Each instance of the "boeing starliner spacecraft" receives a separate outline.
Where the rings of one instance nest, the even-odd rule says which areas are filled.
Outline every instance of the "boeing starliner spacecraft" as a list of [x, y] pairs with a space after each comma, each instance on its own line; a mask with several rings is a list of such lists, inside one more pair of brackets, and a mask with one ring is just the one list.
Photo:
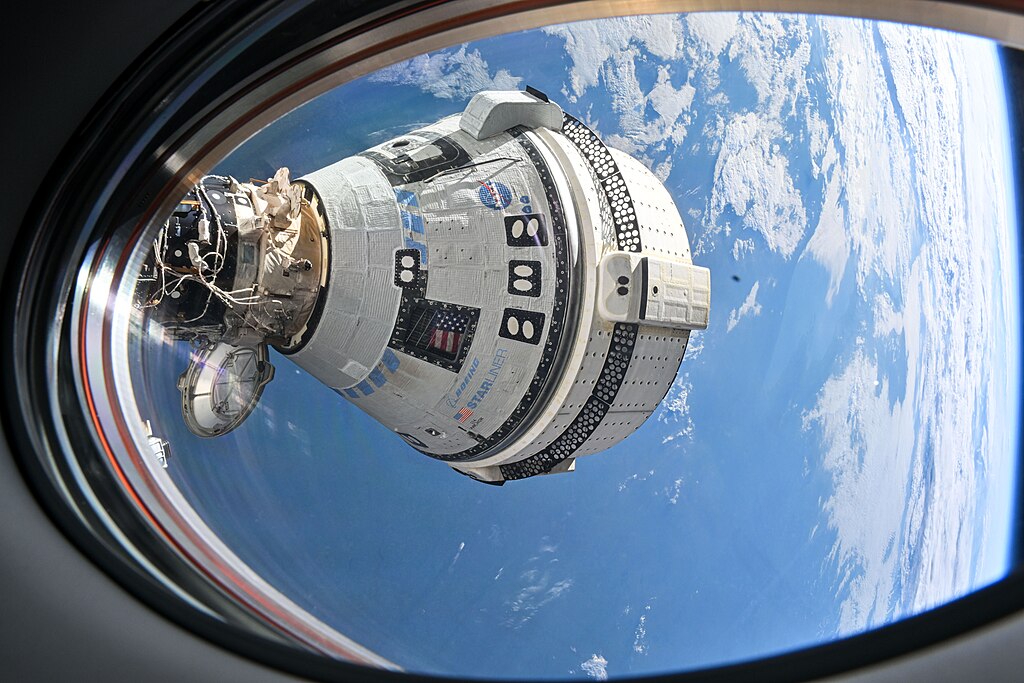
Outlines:
[[462, 113], [398, 137], [291, 182], [284, 167], [266, 184], [208, 175], [180, 203], [156, 239], [137, 286], [137, 305], [176, 339], [191, 341], [195, 351], [179, 383], [183, 419], [194, 434], [214, 438], [235, 429], [252, 411], [275, 371], [268, 359], [268, 344], [390, 429], [415, 449], [487, 484], [574, 469], [577, 457], [599, 452], [625, 439], [651, 415], [675, 379], [691, 332], [708, 326], [711, 272], [692, 263], [688, 237], [678, 211], [663, 184], [633, 156], [607, 147], [589, 128], [536, 90], [479, 92]]

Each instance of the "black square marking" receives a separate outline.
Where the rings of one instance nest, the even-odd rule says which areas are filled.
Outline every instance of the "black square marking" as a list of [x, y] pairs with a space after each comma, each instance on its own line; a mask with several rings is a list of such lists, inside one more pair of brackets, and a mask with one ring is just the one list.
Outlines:
[[397, 319], [388, 346], [412, 356], [455, 372], [459, 371], [469, 351], [479, 318], [480, 309], [424, 299], [411, 290], [407, 289], [402, 292], [402, 298]]
[[509, 260], [508, 290], [509, 294], [532, 297], [540, 297], [541, 291], [542, 265], [540, 261], [526, 260]]
[[511, 246], [524, 247], [547, 246], [548, 242], [548, 234], [545, 214], [523, 214], [506, 216], [504, 220], [507, 244]]
[[395, 252], [394, 284], [399, 287], [404, 288], [420, 288], [424, 284], [421, 282], [422, 276], [420, 268], [420, 251], [417, 249], [400, 249]]
[[499, 331], [499, 336], [505, 338], [535, 345], [539, 344], [543, 336], [545, 316], [544, 312], [538, 312], [509, 308], [505, 308], [502, 321]]

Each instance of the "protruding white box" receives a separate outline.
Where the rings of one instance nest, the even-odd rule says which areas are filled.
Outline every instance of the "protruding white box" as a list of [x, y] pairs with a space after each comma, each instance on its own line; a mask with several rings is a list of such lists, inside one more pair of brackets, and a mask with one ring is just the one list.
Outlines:
[[677, 329], [702, 330], [707, 328], [710, 308], [710, 271], [706, 268], [656, 255], [642, 253], [612, 252], [603, 258], [600, 266], [598, 296], [598, 310], [602, 317], [613, 322], [633, 322]]
[[531, 129], [543, 127], [558, 131], [562, 128], [563, 112], [557, 104], [544, 101], [529, 93], [518, 91], [482, 91], [474, 96], [461, 116], [460, 128], [478, 140], [486, 139], [516, 126], [524, 126]]

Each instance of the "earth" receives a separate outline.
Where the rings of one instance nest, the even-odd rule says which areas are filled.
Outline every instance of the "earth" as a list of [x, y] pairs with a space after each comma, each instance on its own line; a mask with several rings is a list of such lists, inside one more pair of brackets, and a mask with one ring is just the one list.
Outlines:
[[151, 366], [168, 410], [153, 423], [173, 444], [169, 473], [212, 529], [250, 566], [313, 615], [407, 670], [506, 678], [635, 676], [733, 662], [829, 641], [916, 614], [999, 579], [1008, 572], [1019, 401], [1020, 356], [1017, 233], [1006, 99], [997, 47], [987, 41], [928, 29], [837, 18], [759, 14], [654, 15], [571, 24], [505, 35], [420, 56], [330, 91], [276, 122], [239, 148], [215, 170], [242, 178], [269, 177], [282, 165], [298, 176], [461, 109], [478, 90], [534, 86], [593, 128], [609, 146], [634, 154], [666, 183], [688, 227], [696, 263], [712, 269], [711, 326], [694, 335], [674, 385], [659, 410], [634, 436], [608, 452], [578, 461], [576, 472], [488, 488], [426, 458], [281, 356], [257, 412], [230, 437], [207, 442], [188, 434], [177, 411], [180, 360]]

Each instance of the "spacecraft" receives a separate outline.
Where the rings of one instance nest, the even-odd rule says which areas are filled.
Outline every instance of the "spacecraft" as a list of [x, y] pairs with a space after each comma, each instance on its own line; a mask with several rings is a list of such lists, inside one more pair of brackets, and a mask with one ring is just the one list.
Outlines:
[[392, 139], [293, 181], [284, 167], [265, 183], [208, 175], [181, 201], [156, 238], [136, 288], [136, 306], [162, 325], [166, 335], [193, 343], [191, 363], [179, 380], [182, 417], [193, 434], [216, 438], [238, 427], [254, 409], [275, 372], [268, 354], [269, 345], [397, 434], [414, 448], [481, 482], [492, 483], [573, 470], [576, 458], [604, 450], [626, 438], [651, 416], [676, 377], [691, 331], [707, 328], [710, 304], [710, 271], [693, 264], [686, 229], [669, 193], [655, 175], [629, 154], [607, 147], [594, 132], [535, 89], [483, 92], [474, 95], [464, 112]]

